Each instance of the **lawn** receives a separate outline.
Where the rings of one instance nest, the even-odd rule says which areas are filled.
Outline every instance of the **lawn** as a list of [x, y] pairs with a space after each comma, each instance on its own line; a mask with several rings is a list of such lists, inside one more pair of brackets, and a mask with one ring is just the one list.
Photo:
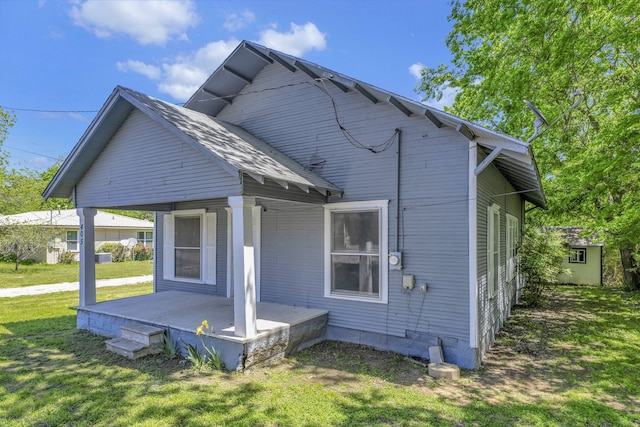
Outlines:
[[[432, 380], [423, 366], [400, 355], [372, 350], [363, 346], [324, 342], [271, 367], [244, 374], [192, 370], [186, 363], [158, 356], [132, 361], [104, 352], [104, 339], [74, 329], [75, 316], [71, 306], [77, 303], [77, 291], [0, 300], [0, 426], [201, 426], [205, 425], [276, 426], [351, 426], [366, 425], [457, 426], [640, 426], [640, 295], [613, 288], [560, 287], [547, 307], [537, 310], [516, 306], [479, 371], [464, 371], [459, 381]], [[98, 289], [98, 299], [103, 300], [151, 292], [151, 284]]]
[[[6, 288], [19, 287], [42, 284], [48, 284], [68, 282], [75, 282], [79, 280], [79, 267], [77, 263], [71, 264], [45, 264], [21, 265], [16, 272], [14, 263], [0, 263], [0, 288]], [[97, 279], [105, 279], [140, 276], [152, 274], [153, 264], [148, 261], [130, 261], [126, 262], [103, 264], [96, 264], [96, 275]]]

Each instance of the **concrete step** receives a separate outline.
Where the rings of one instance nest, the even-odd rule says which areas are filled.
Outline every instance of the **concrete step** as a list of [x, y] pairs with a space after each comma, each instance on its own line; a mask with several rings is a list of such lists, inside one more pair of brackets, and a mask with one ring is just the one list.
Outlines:
[[155, 327], [138, 323], [134, 323], [127, 325], [121, 326], [121, 337], [133, 341], [149, 346], [158, 345], [162, 346], [164, 330], [160, 328]]
[[119, 338], [114, 338], [106, 341], [106, 346], [107, 350], [134, 360], [148, 355], [162, 352], [162, 345], [155, 344], [149, 345], [121, 337]]

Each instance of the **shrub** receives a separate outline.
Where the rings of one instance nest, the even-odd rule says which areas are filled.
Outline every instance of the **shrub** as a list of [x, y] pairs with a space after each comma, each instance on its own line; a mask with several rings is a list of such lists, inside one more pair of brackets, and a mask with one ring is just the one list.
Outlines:
[[152, 260], [153, 258], [153, 248], [149, 247], [147, 247], [141, 244], [137, 244], [133, 249], [133, 252], [134, 260], [141, 261]]
[[58, 258], [58, 263], [63, 264], [71, 264], [75, 262], [76, 262], [76, 257], [74, 253], [68, 251], [64, 251], [62, 252], [61, 252]]
[[98, 248], [97, 252], [106, 253], [111, 253], [112, 257], [112, 262], [124, 262], [128, 254], [127, 248], [123, 245], [119, 243], [105, 243]]
[[520, 264], [519, 268], [525, 279], [525, 286], [522, 301], [531, 306], [541, 306], [546, 300], [550, 284], [557, 282], [558, 277], [563, 271], [562, 262], [568, 255], [568, 250], [563, 238], [559, 232], [551, 230], [544, 231], [532, 226], [527, 226], [521, 247], [519, 251]]

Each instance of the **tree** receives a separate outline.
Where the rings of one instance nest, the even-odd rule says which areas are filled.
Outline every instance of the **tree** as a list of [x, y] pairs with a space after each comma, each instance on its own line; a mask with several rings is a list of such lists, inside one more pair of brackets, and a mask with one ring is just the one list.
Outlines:
[[640, 242], [640, 29], [637, 0], [598, 1], [590, 0], [469, 0], [453, 2], [450, 18], [455, 24], [446, 42], [453, 55], [452, 64], [423, 69], [419, 90], [426, 99], [440, 98], [446, 87], [457, 88], [458, 92], [450, 112], [522, 139], [528, 139], [533, 133], [533, 115], [524, 107], [523, 100], [532, 100], [551, 122], [561, 115], [574, 100], [571, 96], [578, 88], [584, 95], [584, 101], [552, 127], [532, 142], [549, 204], [549, 212], [535, 211], [532, 220], [538, 224], [555, 225], [583, 225], [592, 232], [604, 237], [607, 245], [618, 248], [621, 256], [625, 284], [632, 289], [640, 289], [640, 273], [636, 259]]
[[35, 257], [39, 252], [47, 249], [50, 243], [54, 241], [56, 237], [59, 237], [59, 231], [54, 227], [31, 224], [10, 223], [5, 220], [0, 223], [0, 253], [4, 259], [15, 262], [15, 270], [17, 271], [21, 262], [28, 259]]
[[51, 199], [45, 201], [41, 194], [58, 169], [60, 164], [58, 163], [43, 171], [37, 171], [26, 168], [18, 169], [12, 169], [4, 173], [4, 181], [0, 186], [0, 213], [6, 215], [32, 211], [46, 210], [62, 208], [63, 209], [72, 207], [72, 203], [64, 199]]

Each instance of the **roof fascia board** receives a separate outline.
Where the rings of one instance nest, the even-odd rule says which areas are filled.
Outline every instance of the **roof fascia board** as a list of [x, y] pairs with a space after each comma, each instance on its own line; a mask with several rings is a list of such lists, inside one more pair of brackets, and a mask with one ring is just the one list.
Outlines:
[[253, 46], [245, 41], [245, 42], [242, 43], [242, 46], [255, 55], [269, 64], [272, 64], [274, 60], [271, 58], [265, 55]]
[[149, 117], [155, 122], [184, 142], [192, 146], [197, 150], [201, 152], [209, 158], [214, 160], [221, 168], [228, 172], [231, 176], [240, 177], [240, 171], [236, 168], [207, 149], [180, 130], [172, 124], [160, 116], [151, 109], [139, 101], [124, 90], [122, 90], [121, 96]]
[[73, 147], [71, 151], [67, 156], [54, 176], [45, 189], [42, 194], [43, 198], [48, 199], [55, 188], [59, 184], [61, 179], [69, 170], [71, 166], [82, 153], [88, 142], [103, 122], [119, 99], [120, 86], [117, 86], [113, 91], [96, 116], [80, 138], [78, 143]]

